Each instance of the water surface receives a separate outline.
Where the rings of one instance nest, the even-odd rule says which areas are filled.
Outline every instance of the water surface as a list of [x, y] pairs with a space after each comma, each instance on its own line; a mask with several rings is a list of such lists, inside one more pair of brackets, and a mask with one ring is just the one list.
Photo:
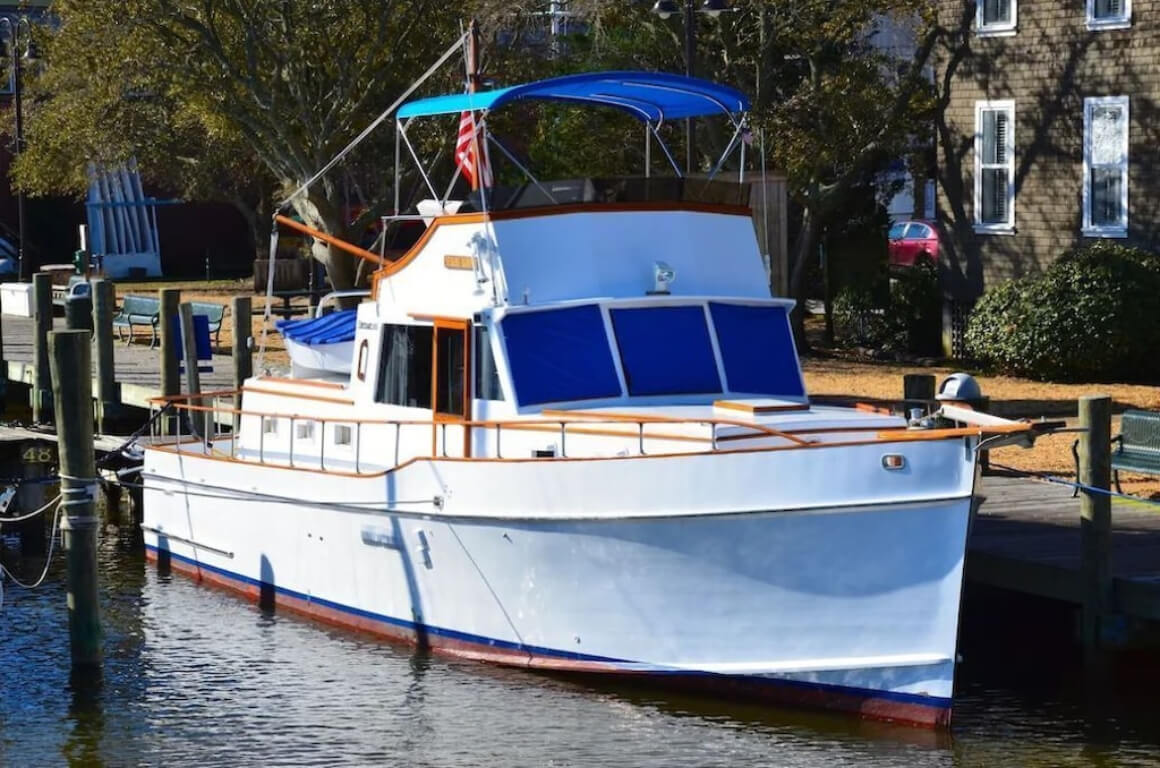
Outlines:
[[[986, 623], [999, 620], [986, 596], [972, 599], [954, 728], [946, 734], [857, 721], [844, 716], [801, 713], [631, 688], [601, 686], [421, 655], [371, 639], [326, 628], [282, 613], [268, 614], [232, 595], [196, 585], [181, 575], [160, 575], [127, 540], [110, 534], [102, 543], [102, 589], [107, 661], [103, 681], [69, 680], [63, 565], [58, 559], [44, 587], [28, 593], [7, 582], [0, 617], [0, 766], [398, 765], [403, 766], [925, 766], [1026, 765], [1061, 766], [1160, 765], [1160, 702], [1142, 679], [1092, 686], [1065, 661], [1035, 651], [1008, 659], [1009, 635], [998, 636]], [[34, 578], [41, 566], [35, 558], [20, 560], [9, 547], [3, 562]]]

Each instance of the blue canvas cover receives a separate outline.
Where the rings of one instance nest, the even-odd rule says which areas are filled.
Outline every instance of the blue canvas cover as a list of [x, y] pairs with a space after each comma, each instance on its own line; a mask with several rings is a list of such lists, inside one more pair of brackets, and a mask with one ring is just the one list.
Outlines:
[[527, 100], [551, 101], [612, 107], [629, 113], [641, 120], [655, 123], [667, 120], [712, 115], [724, 115], [747, 112], [750, 107], [748, 97], [733, 88], [704, 80], [666, 73], [629, 71], [612, 71], [571, 75], [482, 92], [453, 94], [418, 100], [403, 105], [397, 112], [398, 119], [444, 114], [456, 114], [466, 111], [491, 110], [510, 103]]
[[723, 361], [728, 386], [731, 392], [798, 398], [804, 396], [804, 387], [798, 370], [797, 357], [785, 307], [743, 305], [709, 302], [710, 309]]
[[717, 393], [722, 391], [704, 312], [700, 305], [612, 310], [611, 314], [629, 392], [633, 396]]
[[353, 341], [355, 337], [357, 314], [356, 308], [327, 314], [321, 317], [298, 320], [281, 320], [275, 325], [285, 338], [301, 344], [313, 346]]
[[595, 304], [561, 309], [515, 313], [506, 316], [500, 324], [507, 350], [509, 365], [518, 402], [522, 405], [583, 400], [620, 396], [620, 386], [600, 310]]

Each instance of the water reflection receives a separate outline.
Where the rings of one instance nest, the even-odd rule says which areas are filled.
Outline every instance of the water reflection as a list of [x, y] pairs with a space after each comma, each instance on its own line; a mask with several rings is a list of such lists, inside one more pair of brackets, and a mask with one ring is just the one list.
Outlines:
[[1016, 657], [1013, 644], [995, 641], [993, 649], [968, 637], [953, 735], [626, 686], [539, 675], [476, 664], [443, 660], [270, 612], [146, 565], [131, 541], [105, 535], [101, 551], [106, 658], [104, 679], [69, 679], [62, 564], [58, 563], [45, 588], [32, 592], [8, 591], [0, 617], [0, 764], [16, 766], [189, 765], [296, 765], [569, 766], [606, 765], [961, 766], [1027, 764], [1072, 766], [1156, 763], [1160, 707], [1151, 695], [1154, 686], [1116, 685], [1097, 697], [1070, 659]]

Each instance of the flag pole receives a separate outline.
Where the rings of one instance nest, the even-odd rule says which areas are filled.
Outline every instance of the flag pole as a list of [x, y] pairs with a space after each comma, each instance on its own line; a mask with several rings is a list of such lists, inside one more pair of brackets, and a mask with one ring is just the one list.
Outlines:
[[[478, 22], [474, 18], [469, 22], [468, 39], [467, 72], [467, 92], [473, 94], [477, 91], [479, 78], [478, 59], [479, 33]], [[473, 191], [480, 189], [482, 172], [481, 157], [478, 134], [478, 127], [475, 121], [475, 110], [470, 110], [472, 131], [472, 145], [474, 170], [471, 181]]]

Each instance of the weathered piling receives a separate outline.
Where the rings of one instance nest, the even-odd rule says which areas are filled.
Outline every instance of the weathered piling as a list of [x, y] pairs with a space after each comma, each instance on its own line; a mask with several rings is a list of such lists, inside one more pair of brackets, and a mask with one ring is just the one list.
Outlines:
[[[237, 296], [232, 298], [232, 312], [234, 389], [237, 393], [234, 397], [234, 408], [238, 411], [241, 407], [241, 390], [245, 382], [252, 374], [252, 299], [247, 296]], [[235, 413], [233, 426], [236, 433], [240, 426], [240, 415]]]
[[1084, 486], [1100, 489], [1103, 493], [1081, 489], [1080, 507], [1081, 519], [1080, 529], [1081, 551], [1082, 611], [1081, 625], [1082, 641], [1086, 648], [1096, 648], [1100, 646], [1102, 620], [1109, 614], [1112, 601], [1111, 539], [1111, 499], [1107, 492], [1110, 487], [1111, 398], [1105, 395], [1083, 396], [1079, 401], [1079, 426], [1083, 428], [1079, 442], [1079, 482]]
[[[187, 390], [190, 405], [197, 406], [202, 405], [198, 396], [201, 392], [192, 304], [186, 302], [179, 305], [179, 319], [182, 338], [182, 352], [186, 375]], [[196, 434], [207, 439], [212, 437], [212, 413], [209, 419], [203, 419], [197, 411], [190, 411], [190, 427]], [[207, 423], [209, 428], [205, 429]]]
[[33, 352], [33, 380], [30, 396], [34, 422], [42, 423], [51, 420], [52, 398], [51, 379], [48, 349], [48, 337], [53, 325], [53, 311], [51, 275], [44, 273], [35, 273], [33, 277], [33, 305], [34, 327]]
[[[173, 288], [162, 288], [159, 292], [160, 309], [159, 328], [160, 339], [161, 395], [167, 398], [180, 393], [179, 361], [182, 351], [177, 349], [176, 324], [181, 290]], [[176, 422], [174, 417], [166, 417], [163, 426], [166, 434], [174, 434]]]
[[68, 572], [67, 578], [70, 639], [73, 668], [98, 668], [102, 662], [101, 627], [98, 598], [97, 543], [98, 521], [95, 512], [96, 473], [93, 440], [90, 332], [82, 330], [53, 332], [49, 340], [54, 404], [59, 426], [59, 459], [63, 513], [61, 528]]
[[[20, 444], [20, 473], [23, 481], [16, 490], [15, 503], [16, 508], [23, 515], [29, 514], [45, 505], [49, 498], [48, 493], [49, 486], [40, 480], [49, 474], [56, 457], [51, 443], [39, 440], [30, 440]], [[21, 552], [26, 555], [43, 555], [47, 549], [46, 525], [43, 517], [37, 516], [18, 524]]]
[[99, 431], [103, 433], [107, 431], [107, 422], [111, 420], [121, 399], [116, 385], [113, 340], [113, 319], [115, 312], [115, 289], [113, 283], [104, 279], [98, 279], [92, 282], [93, 304], [93, 322], [95, 337], [95, 343], [97, 391], [96, 406]]
[[[935, 399], [936, 389], [936, 377], [931, 374], [905, 374], [903, 378], [903, 399], [907, 401], [928, 401]], [[913, 404], [908, 402], [908, 406]]]

